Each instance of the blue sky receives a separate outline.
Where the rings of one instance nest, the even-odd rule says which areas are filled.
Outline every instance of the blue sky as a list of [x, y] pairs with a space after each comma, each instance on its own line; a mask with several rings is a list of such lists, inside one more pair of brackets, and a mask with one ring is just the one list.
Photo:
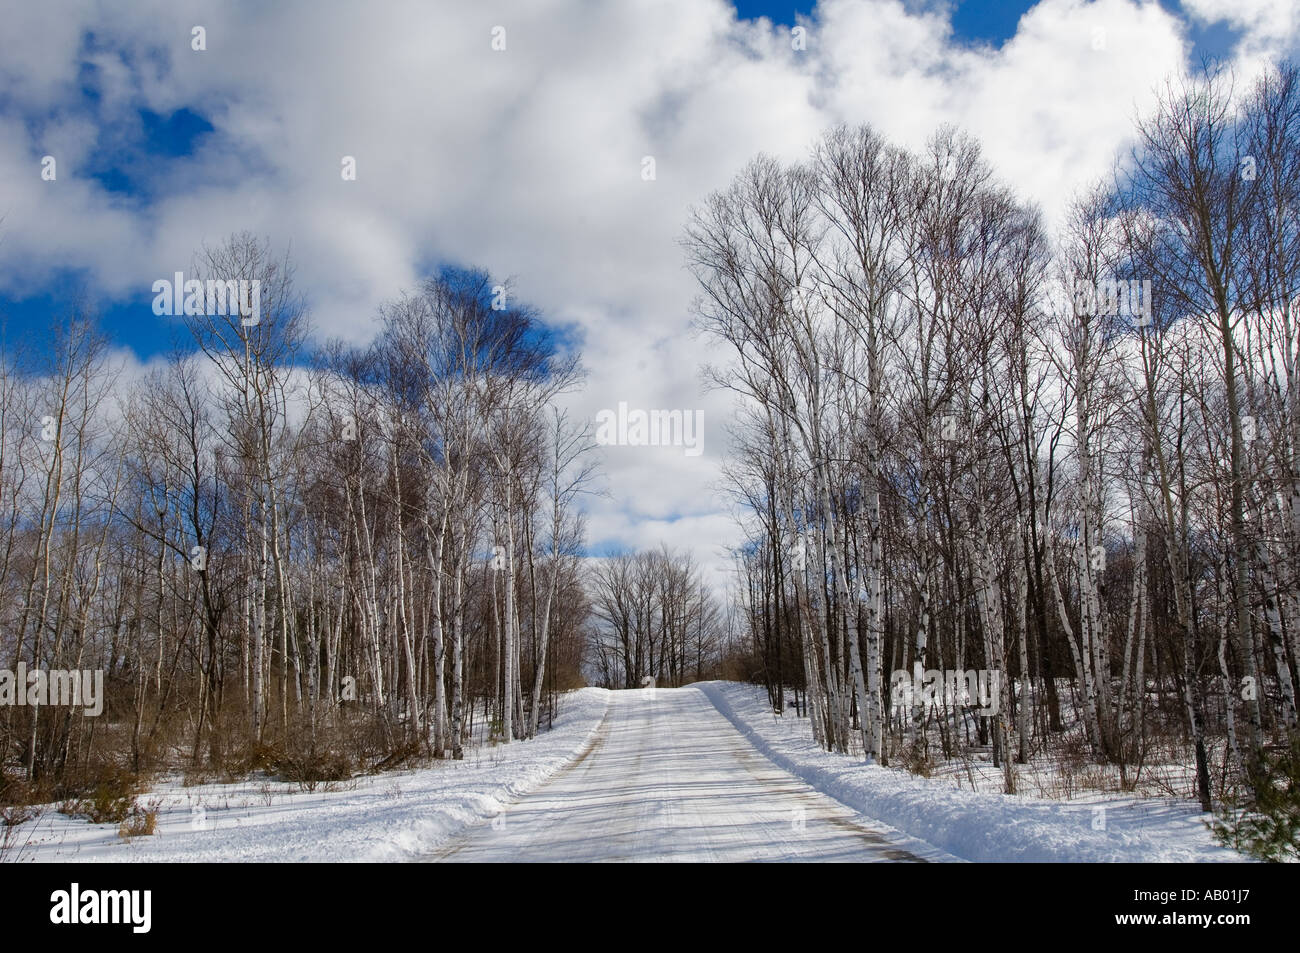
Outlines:
[[[145, 216], [153, 203], [184, 184], [169, 175], [176, 159], [194, 156], [211, 142], [214, 126], [196, 107], [184, 106], [165, 115], [143, 107], [124, 119], [118, 113], [98, 126], [98, 137], [91, 161], [80, 172], [98, 182], [115, 203], [139, 209]], [[97, 310], [114, 343], [130, 348], [143, 359], [169, 350], [177, 336], [173, 321], [153, 316], [145, 293], [131, 299], [108, 298], [96, 293], [94, 276], [70, 260], [38, 288], [27, 288], [23, 294], [0, 292], [0, 315], [9, 341], [36, 333], [46, 326], [52, 313], [66, 312], [75, 300]], [[1015, 34], [1018, 20], [1034, 4], [993, 0], [957, 0], [951, 17], [954, 34], [959, 43], [1001, 45]], [[101, 110], [99, 67], [89, 61], [106, 44], [89, 32], [83, 37], [79, 100], [61, 105], [63, 109], [80, 111], [96, 123]], [[738, 0], [735, 7], [742, 18], [766, 17], [779, 24], [794, 24], [796, 15], [806, 17], [813, 12], [813, 3], [772, 0]], [[1194, 55], [1228, 56], [1238, 35], [1222, 23], [1207, 27], [1193, 24], [1190, 34], [1196, 44]], [[1161, 0], [1170, 11], [1179, 9], [1175, 0]], [[0, 93], [0, 115], [5, 111], [5, 97]], [[10, 234], [7, 240], [18, 241], [21, 237]]]
[[[1000, 44], [1014, 34], [1020, 17], [1032, 4], [1027, 2], [1000, 2], [996, 0], [966, 0], [957, 4], [952, 19], [955, 33], [967, 39]], [[778, 23], [793, 24], [796, 15], [809, 16], [814, 4], [807, 2], [793, 3], [770, 0], [737, 0], [735, 5], [740, 16], [748, 18], [766, 17]]]
[[[998, 47], [1014, 35], [1021, 16], [1035, 4], [1024, 0], [954, 0], [951, 22], [956, 36], [967, 42], [989, 44]], [[780, 24], [794, 24], [796, 16], [808, 17], [814, 6], [811, 2], [781, 2], [777, 0], [736, 0], [735, 5], [740, 16], [748, 18], [766, 17]], [[1196, 46], [1196, 54], [1223, 57], [1230, 55], [1233, 44], [1239, 34], [1223, 23], [1207, 26], [1193, 22], [1191, 36]], [[1174, 12], [1183, 13], [1179, 0], [1160, 0], [1162, 6]]]

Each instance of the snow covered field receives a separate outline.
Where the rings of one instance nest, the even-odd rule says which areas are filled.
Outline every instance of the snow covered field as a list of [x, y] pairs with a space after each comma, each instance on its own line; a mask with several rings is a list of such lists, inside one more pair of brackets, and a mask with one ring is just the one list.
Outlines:
[[806, 720], [773, 717], [761, 687], [709, 681], [685, 688], [625, 692], [585, 689], [564, 695], [555, 729], [527, 743], [471, 749], [464, 761], [358, 779], [330, 792], [303, 793], [294, 785], [263, 781], [186, 787], [168, 782], [139, 800], [159, 802], [157, 834], [124, 842], [114, 824], [95, 825], [48, 810], [37, 822], [22, 826], [15, 859], [43, 861], [336, 861], [469, 860], [822, 860], [1146, 862], [1231, 861], [1241, 857], [1214, 844], [1190, 801], [1097, 795], [1064, 803], [959, 789], [952, 779], [924, 779], [818, 750]]
[[568, 762], [587, 742], [604, 715], [611, 692], [588, 687], [562, 696], [554, 729], [530, 741], [502, 746], [467, 749], [464, 761], [440, 761], [431, 768], [358, 778], [334, 791], [301, 792], [297, 785], [262, 781], [182, 787], [179, 781], [163, 784], [137, 801], [161, 800], [156, 834], [123, 841], [115, 824], [93, 824], [48, 810], [35, 824], [24, 825], [15, 853], [20, 861], [190, 861], [261, 862], [402, 861], [417, 858], [475, 822], [496, 817], [507, 803], [537, 786]]

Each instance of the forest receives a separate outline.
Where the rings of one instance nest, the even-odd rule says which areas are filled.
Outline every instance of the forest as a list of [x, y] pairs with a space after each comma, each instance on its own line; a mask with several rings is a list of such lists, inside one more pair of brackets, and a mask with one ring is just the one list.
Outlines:
[[[1224, 797], [1259, 804], [1275, 795], [1278, 778], [1297, 777], [1297, 668], [1300, 646], [1300, 74], [1284, 62], [1244, 85], [1218, 66], [1164, 85], [1111, 177], [1075, 198], [1059, 226], [995, 175], [978, 142], [951, 126], [938, 130], [920, 150], [901, 149], [867, 126], [833, 128], [801, 163], [760, 156], [694, 210], [681, 243], [699, 283], [698, 332], [728, 351], [709, 371], [713, 384], [734, 392], [737, 411], [727, 480], [746, 534], [738, 590], [750, 656], [775, 710], [807, 715], [822, 747], [925, 774], [985, 751], [1011, 794], [1034, 764], [1092, 766], [1119, 791], [1149, 790], [1196, 799], [1206, 812]], [[967, 692], [891, 698], [914, 673], [1001, 672], [994, 714], [979, 717]]]

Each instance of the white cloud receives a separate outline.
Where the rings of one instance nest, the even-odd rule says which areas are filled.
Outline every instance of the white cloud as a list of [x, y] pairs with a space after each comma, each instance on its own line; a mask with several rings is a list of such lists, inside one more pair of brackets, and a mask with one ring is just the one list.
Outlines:
[[1243, 33], [1239, 57], [1251, 65], [1257, 65], [1266, 58], [1294, 50], [1300, 28], [1300, 0], [1182, 0], [1182, 6], [1196, 19], [1207, 24], [1222, 22]]
[[[959, 123], [981, 138], [1001, 174], [1054, 215], [1074, 189], [1105, 173], [1155, 82], [1185, 63], [1185, 25], [1155, 2], [1043, 0], [1022, 19], [1018, 35], [997, 51], [954, 43], [945, 13], [910, 9], [895, 0], [822, 0], [810, 18], [807, 50], [791, 50], [789, 28], [739, 21], [723, 0], [649, 0], [600, 5], [572, 0], [486, 4], [388, 3], [381, 5], [139, 3], [130, 6], [33, 4], [3, 2], [0, 69], [7, 99], [0, 111], [0, 176], [5, 182], [0, 292], [29, 290], [62, 264], [86, 265], [107, 295], [124, 296], [187, 264], [198, 245], [244, 228], [292, 247], [322, 335], [364, 336], [378, 301], [414, 284], [422, 267], [445, 260], [488, 267], [555, 319], [580, 329], [591, 377], [572, 405], [587, 415], [616, 404], [706, 411], [706, 453], [694, 459], [675, 451], [612, 448], [604, 453], [611, 498], [592, 504], [592, 541], [652, 545], [662, 538], [695, 551], [701, 562], [716, 563], [716, 545], [736, 537], [716, 485], [731, 397], [700, 392], [697, 365], [715, 349], [686, 333], [694, 289], [677, 244], [688, 210], [759, 151], [797, 159], [833, 121], [870, 121], [894, 139], [916, 146], [941, 122]], [[166, 114], [185, 105], [206, 116], [216, 129], [199, 154], [165, 163], [161, 198], [139, 209], [76, 174], [89, 160], [97, 118], [119, 119], [142, 107]], [[1266, 4], [1195, 0], [1187, 5], [1206, 17], [1228, 17], [1258, 38], [1293, 39], [1296, 25]], [[61, 156], [58, 183], [41, 183], [36, 162], [49, 150]], [[77, 91], [88, 78], [102, 88], [98, 115]], [[357, 182], [339, 178], [343, 155], [357, 157]], [[189, 49], [194, 24], [207, 28], [207, 52]], [[494, 25], [507, 28], [506, 52], [489, 47]], [[657, 180], [640, 178], [644, 155], [655, 156]], [[1105, 30], [1105, 50], [1092, 48], [1095, 29]]]

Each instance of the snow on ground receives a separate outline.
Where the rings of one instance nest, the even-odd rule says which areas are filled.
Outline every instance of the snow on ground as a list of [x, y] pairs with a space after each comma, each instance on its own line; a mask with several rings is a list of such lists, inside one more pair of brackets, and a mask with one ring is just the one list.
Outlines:
[[156, 834], [123, 841], [115, 824], [92, 824], [57, 813], [52, 806], [35, 822], [21, 826], [21, 836], [9, 859], [42, 861], [149, 862], [213, 861], [236, 862], [402, 861], [419, 857], [476, 822], [497, 816], [512, 800], [537, 787], [571, 761], [587, 745], [608, 708], [610, 692], [589, 687], [562, 696], [554, 728], [532, 740], [503, 746], [468, 749], [463, 761], [439, 761], [430, 768], [362, 777], [340, 785], [341, 790], [302, 793], [297, 785], [263, 781], [183, 787], [178, 781], [164, 783], [136, 802], [160, 801]]
[[[683, 689], [616, 693], [588, 688], [564, 695], [554, 729], [529, 742], [469, 749], [463, 761], [354, 779], [331, 791], [303, 792], [295, 785], [263, 780], [184, 787], [176, 779], [137, 799], [159, 804], [157, 834], [124, 841], [113, 824], [95, 825], [48, 810], [36, 821], [22, 825], [7, 860], [66, 861], [402, 861], [457, 852], [457, 859], [495, 859], [505, 845], [547, 857], [566, 840], [606, 859], [731, 859], [732, 854], [761, 859], [858, 859], [863, 850], [885, 860], [902, 850], [915, 859], [984, 861], [1141, 862], [1237, 861], [1243, 857], [1214, 844], [1191, 800], [1097, 794], [1064, 801], [959, 789], [960, 777], [927, 779], [818, 749], [806, 719], [775, 717], [760, 686], [708, 681]], [[803, 808], [797, 830], [803, 837], [789, 835], [791, 803]], [[492, 838], [490, 820], [496, 818], [509, 836]], [[723, 835], [745, 819], [744, 837]], [[849, 810], [821, 800], [827, 794]]]
[[751, 743], [776, 764], [857, 811], [965, 860], [1004, 862], [1178, 862], [1239, 861], [1247, 858], [1215, 844], [1193, 802], [1175, 799], [1095, 795], [1064, 802], [957, 789], [952, 781], [920, 778], [899, 769], [863, 764], [860, 760], [823, 751], [814, 742], [809, 721], [791, 716], [775, 717], [762, 687], [726, 682], [704, 682], [696, 685]]

